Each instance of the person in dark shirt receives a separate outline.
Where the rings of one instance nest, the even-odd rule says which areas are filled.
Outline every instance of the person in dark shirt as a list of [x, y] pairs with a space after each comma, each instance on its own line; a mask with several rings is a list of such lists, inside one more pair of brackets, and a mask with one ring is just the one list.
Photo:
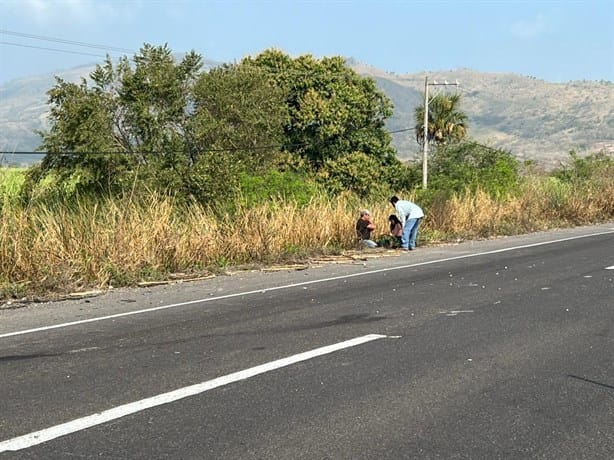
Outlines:
[[356, 231], [357, 235], [360, 239], [363, 245], [369, 248], [373, 248], [377, 247], [377, 243], [373, 241], [371, 236], [372, 232], [376, 227], [372, 220], [370, 212], [367, 210], [360, 211], [360, 216], [356, 223]]

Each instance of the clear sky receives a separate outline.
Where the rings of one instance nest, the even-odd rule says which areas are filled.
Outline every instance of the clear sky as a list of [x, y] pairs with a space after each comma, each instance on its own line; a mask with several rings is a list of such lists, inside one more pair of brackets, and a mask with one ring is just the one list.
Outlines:
[[467, 68], [483, 72], [511, 72], [555, 82], [574, 80], [614, 80], [614, 0], [509, 0], [450, 0], [444, 1], [394, 0], [123, 0], [0, 0], [0, 84], [9, 80], [103, 61], [106, 51], [112, 56], [131, 55], [145, 43], [160, 45], [167, 43], [173, 52], [195, 50], [207, 60], [230, 62], [272, 48], [280, 49], [292, 56], [311, 54], [317, 57], [341, 55], [384, 70], [399, 73], [418, 73]]

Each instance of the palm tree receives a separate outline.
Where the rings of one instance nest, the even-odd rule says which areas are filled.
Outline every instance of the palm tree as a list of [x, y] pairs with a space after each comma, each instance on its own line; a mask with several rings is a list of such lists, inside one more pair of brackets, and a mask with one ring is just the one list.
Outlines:
[[[457, 142], [466, 137], [468, 127], [466, 114], [458, 109], [461, 97], [460, 94], [449, 95], [445, 94], [437, 94], [429, 101], [428, 108], [428, 122], [427, 135], [429, 143], [434, 142], [439, 146]], [[415, 117], [416, 123], [415, 128], [417, 141], [420, 145], [424, 145], [424, 106], [419, 106], [415, 108]]]

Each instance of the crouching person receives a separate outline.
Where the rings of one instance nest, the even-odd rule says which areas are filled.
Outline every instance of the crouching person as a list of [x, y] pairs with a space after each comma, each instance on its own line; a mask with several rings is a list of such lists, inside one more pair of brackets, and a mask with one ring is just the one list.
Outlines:
[[376, 226], [373, 222], [369, 211], [367, 210], [360, 211], [360, 216], [356, 223], [356, 232], [359, 239], [360, 239], [363, 246], [369, 248], [374, 248], [378, 246], [376, 242], [372, 240], [372, 233]]

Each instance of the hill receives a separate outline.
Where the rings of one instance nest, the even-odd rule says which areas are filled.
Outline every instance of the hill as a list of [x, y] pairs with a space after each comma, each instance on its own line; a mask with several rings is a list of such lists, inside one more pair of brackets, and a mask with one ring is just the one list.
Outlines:
[[[546, 167], [556, 165], [573, 150], [581, 154], [594, 153], [602, 150], [614, 154], [614, 83], [604, 81], [576, 81], [564, 83], [551, 83], [531, 77], [508, 73], [483, 73], [465, 69], [450, 71], [429, 72], [429, 81], [460, 81], [459, 91], [462, 95], [461, 108], [469, 117], [469, 135], [479, 142], [508, 150], [521, 160], [533, 160]], [[395, 113], [388, 125], [391, 131], [411, 127], [415, 124], [413, 113], [415, 107], [423, 104], [425, 74], [389, 74], [363, 64], [353, 63], [354, 69], [364, 75], [372, 76], [395, 104]], [[418, 148], [412, 131], [410, 135], [395, 135], [395, 144], [401, 157], [410, 158], [416, 155]], [[456, 87], [430, 87], [429, 94], [439, 91], [457, 91]]]
[[[462, 95], [461, 108], [469, 117], [469, 136], [478, 142], [508, 150], [521, 160], [532, 160], [547, 168], [554, 166], [566, 158], [571, 150], [584, 154], [604, 151], [614, 154], [614, 83], [605, 81], [576, 81], [564, 83], [547, 82], [533, 77], [507, 73], [486, 73], [462, 69], [429, 72], [429, 80], [460, 81], [460, 87], [433, 87], [428, 91], [460, 91]], [[46, 92], [54, 85], [54, 76], [48, 74], [10, 81], [0, 87], [0, 150], [11, 152], [33, 151], [40, 141], [34, 131], [46, 129]], [[360, 74], [374, 78], [378, 85], [391, 99], [395, 107], [394, 114], [387, 124], [389, 131], [398, 131], [414, 127], [414, 108], [423, 104], [424, 74], [393, 74], [349, 59], [347, 64]], [[400, 158], [410, 160], [420, 156], [414, 130], [393, 133], [393, 141]], [[85, 66], [58, 73], [58, 76], [68, 81], [77, 82], [93, 70], [93, 66]], [[0, 159], [4, 163], [29, 164], [41, 158], [37, 155], [10, 154]], [[218, 63], [207, 63], [206, 68]]]

